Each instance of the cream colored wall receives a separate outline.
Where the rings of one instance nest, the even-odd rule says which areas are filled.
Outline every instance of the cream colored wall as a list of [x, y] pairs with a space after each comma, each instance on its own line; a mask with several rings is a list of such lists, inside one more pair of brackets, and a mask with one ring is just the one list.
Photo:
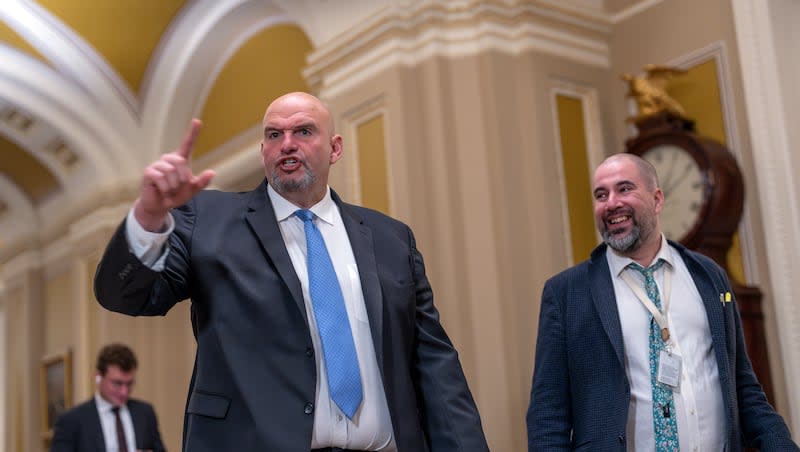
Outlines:
[[104, 345], [113, 341], [126, 343], [134, 349], [140, 361], [134, 396], [155, 404], [164, 441], [169, 450], [180, 450], [185, 398], [194, 356], [194, 342], [189, 324], [189, 304], [178, 305], [164, 318], [133, 318], [106, 311], [93, 298], [91, 283], [100, 254], [117, 221], [121, 221], [123, 210], [118, 208], [109, 213], [101, 209], [89, 216], [89, 230], [83, 224], [73, 224], [64, 239], [50, 245], [41, 253], [35, 253], [24, 263], [12, 261], [10, 269], [6, 266], [6, 290], [2, 300], [8, 320], [4, 336], [7, 347], [6, 392], [9, 396], [5, 405], [8, 415], [3, 418], [6, 435], [5, 451], [44, 451], [40, 428], [39, 369], [41, 358], [71, 350], [73, 359], [73, 403], [82, 403], [94, 394], [93, 376], [96, 352]]
[[5, 339], [7, 356], [6, 393], [10, 396], [6, 406], [5, 429], [7, 435], [5, 439], [5, 450], [14, 451], [40, 450], [35, 445], [40, 445], [39, 374], [39, 359], [42, 355], [42, 342], [40, 334], [42, 326], [43, 288], [41, 271], [31, 270], [22, 272], [15, 280], [5, 282], [4, 302], [8, 319]]
[[[742, 92], [730, 7], [726, 0], [664, 0], [652, 8], [615, 24], [609, 36], [611, 67], [576, 63], [574, 59], [531, 50], [502, 52], [490, 49], [458, 57], [426, 56], [411, 64], [394, 64], [351, 87], [326, 86], [339, 130], [346, 136], [345, 155], [332, 174], [331, 185], [347, 200], [357, 199], [357, 170], [346, 141], [366, 112], [381, 110], [383, 117], [391, 214], [412, 225], [424, 256], [443, 322], [458, 348], [493, 451], [526, 450], [524, 415], [528, 403], [541, 288], [548, 277], [570, 265], [565, 243], [568, 213], [561, 204], [556, 131], [551, 94], [554, 86], [566, 83], [597, 90], [605, 153], [620, 151], [627, 132], [623, 119], [628, 115], [620, 73], [637, 72], [644, 63], [673, 61], [715, 42], [724, 42], [734, 93]], [[179, 450], [185, 399], [194, 355], [187, 302], [176, 306], [165, 318], [129, 318], [102, 310], [94, 301], [90, 283], [103, 246], [130, 204], [130, 192], [118, 187], [98, 197], [87, 217], [65, 227], [60, 238], [5, 265], [2, 303], [6, 317], [6, 451], [39, 450], [38, 361], [48, 352], [75, 347], [75, 400], [91, 397], [94, 354], [101, 345], [113, 340], [126, 342], [140, 354], [140, 370], [135, 395], [155, 403], [168, 449]], [[769, 300], [769, 283], [763, 252], [763, 234], [758, 204], [750, 202], [747, 213], [756, 268], [761, 268], [757, 281]], [[748, 183], [748, 199], [757, 199], [747, 129], [736, 130], [742, 147], [737, 149]], [[254, 159], [242, 173], [224, 175], [228, 188], [247, 189], [263, 177], [260, 170], [253, 172]], [[785, 383], [776, 381], [779, 409], [786, 413]], [[746, 121], [741, 97], [732, 100], [740, 122]], [[773, 327], [769, 350], [781, 348]], [[775, 316], [765, 303], [768, 327]], [[255, 153], [256, 146], [248, 143], [244, 152]], [[782, 364], [773, 358], [773, 368]]]
[[[550, 91], [555, 80], [567, 80], [607, 90], [608, 74], [604, 71], [532, 52], [514, 56], [493, 51], [470, 57], [456, 58], [431, 58], [415, 66], [390, 69], [328, 101], [336, 112], [358, 112], [362, 105], [377, 105], [386, 110], [385, 127], [394, 216], [411, 224], [424, 257], [443, 322], [458, 349], [493, 451], [523, 451], [527, 445], [524, 419], [529, 397], [540, 293], [545, 279], [569, 265], [565, 251], [568, 238], [559, 194], [558, 161]], [[348, 160], [346, 142], [345, 155], [334, 172], [331, 183], [346, 199], [353, 196], [349, 182], [356, 175]], [[349, 116], [338, 114], [339, 127], [348, 128]]]

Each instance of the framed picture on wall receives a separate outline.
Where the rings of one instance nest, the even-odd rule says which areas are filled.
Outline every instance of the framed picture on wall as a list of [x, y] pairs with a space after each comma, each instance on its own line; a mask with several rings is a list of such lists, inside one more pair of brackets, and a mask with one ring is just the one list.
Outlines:
[[71, 352], [69, 349], [63, 353], [47, 356], [41, 360], [40, 373], [41, 427], [42, 437], [46, 444], [52, 439], [54, 425], [58, 417], [66, 411], [72, 404], [72, 363]]

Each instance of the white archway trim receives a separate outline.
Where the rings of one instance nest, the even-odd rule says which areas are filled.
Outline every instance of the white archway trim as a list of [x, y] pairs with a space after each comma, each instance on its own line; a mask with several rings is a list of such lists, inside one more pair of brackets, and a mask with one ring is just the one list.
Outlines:
[[[756, 172], [763, 215], [767, 219], [763, 224], [766, 238], [767, 258], [771, 279], [779, 336], [781, 340], [781, 354], [787, 383], [800, 381], [800, 305], [796, 300], [800, 287], [797, 277], [800, 272], [800, 240], [796, 237], [800, 227], [800, 212], [797, 205], [798, 181], [791, 170], [792, 148], [787, 132], [787, 124], [782, 96], [791, 94], [781, 92], [778, 61], [772, 36], [773, 27], [769, 15], [770, 2], [759, 0], [732, 0], [734, 16], [743, 80], [750, 135], [756, 155], [753, 161]], [[792, 430], [797, 434], [800, 430], [800, 391], [790, 390], [788, 394]]]
[[34, 2], [21, 0], [6, 0], [0, 14], [11, 27], [22, 36], [54, 65], [86, 97], [92, 97], [93, 103], [101, 107], [103, 114], [114, 127], [117, 135], [124, 135], [130, 141], [135, 138], [138, 119], [138, 102], [130, 89], [103, 57], [99, 54], [76, 33], [56, 17]]
[[154, 58], [154, 71], [145, 82], [142, 136], [144, 148], [139, 156], [144, 160], [139, 163], [144, 165], [176, 145], [185, 132], [191, 118], [199, 113], [218, 75], [230, 58], [246, 40], [265, 28], [275, 24], [293, 22], [269, 2], [249, 0], [234, 0], [223, 2], [212, 0], [202, 0], [191, 4], [162, 39], [163, 46], [159, 48]]
[[8, 247], [22, 240], [31, 239], [35, 236], [35, 229], [30, 226], [39, 224], [39, 219], [36, 210], [26, 195], [21, 191], [17, 185], [7, 178], [4, 174], [0, 173], [0, 193], [3, 193], [2, 201], [6, 204], [4, 212], [0, 213], [0, 256], [4, 255]]

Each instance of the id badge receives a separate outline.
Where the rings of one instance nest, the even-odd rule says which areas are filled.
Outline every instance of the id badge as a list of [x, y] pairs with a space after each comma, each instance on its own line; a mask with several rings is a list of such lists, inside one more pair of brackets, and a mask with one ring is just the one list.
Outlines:
[[669, 353], [664, 350], [660, 350], [657, 378], [658, 382], [674, 389], [679, 387], [682, 362], [682, 358], [675, 353]]

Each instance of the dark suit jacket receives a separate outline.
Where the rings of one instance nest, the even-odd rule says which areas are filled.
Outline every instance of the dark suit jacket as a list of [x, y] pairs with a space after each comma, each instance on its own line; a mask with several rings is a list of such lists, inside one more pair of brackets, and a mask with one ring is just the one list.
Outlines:
[[[106, 447], [95, 400], [92, 399], [74, 407], [62, 415], [57, 419], [50, 451], [55, 452], [106, 452]], [[136, 445], [138, 449], [165, 452], [158, 427], [155, 413], [152, 406], [146, 402], [130, 399], [127, 404], [133, 422], [136, 439]]]
[[[605, 254], [607, 246], [601, 245], [593, 251], [590, 259], [555, 276], [546, 283], [543, 291], [531, 398], [527, 419], [530, 451], [560, 450], [622, 451], [626, 449], [626, 425], [631, 394], [626, 372], [623, 336], [610, 272]], [[787, 426], [768, 403], [747, 357], [738, 309], [735, 301], [722, 304], [719, 294], [733, 291], [723, 270], [707, 257], [691, 251], [678, 244], [670, 242], [679, 252], [692, 276], [706, 309], [713, 347], [718, 367], [727, 425], [726, 452], [742, 451], [745, 444], [763, 451], [797, 451], [797, 447], [791, 440]]]
[[[157, 273], [142, 265], [128, 250], [123, 224], [112, 239], [96, 272], [95, 289], [97, 299], [107, 309], [132, 315], [163, 315], [177, 302], [191, 297], [193, 326], [197, 341], [197, 353], [185, 417], [184, 448], [192, 452], [220, 450], [302, 452], [310, 450], [317, 374], [313, 349], [300, 283], [291, 262], [263, 182], [255, 191], [235, 194], [212, 191], [199, 192], [186, 206], [173, 211], [177, 226], [169, 239], [170, 252], [163, 272]], [[440, 322], [422, 260], [409, 227], [378, 212], [344, 203], [332, 192], [347, 231], [358, 267], [378, 364], [392, 421], [395, 441], [400, 452], [447, 451], [475, 452], [488, 450], [479, 417], [456, 353]]]

